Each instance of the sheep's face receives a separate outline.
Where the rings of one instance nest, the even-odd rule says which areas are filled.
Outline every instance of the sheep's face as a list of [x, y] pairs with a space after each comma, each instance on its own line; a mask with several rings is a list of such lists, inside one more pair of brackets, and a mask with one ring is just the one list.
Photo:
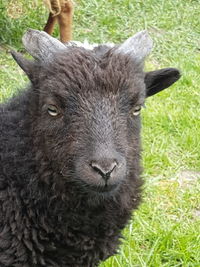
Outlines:
[[57, 55], [54, 62], [41, 67], [38, 83], [38, 89], [33, 89], [38, 91], [39, 103], [35, 108], [37, 125], [34, 126], [35, 138], [39, 139], [40, 146], [53, 167], [65, 179], [71, 180], [85, 190], [94, 191], [101, 194], [112, 191], [117, 191], [121, 184], [126, 183], [127, 176], [135, 168], [138, 174], [139, 162], [140, 132], [140, 110], [144, 104], [145, 94], [144, 74], [139, 66], [130, 64], [128, 58], [117, 56], [111, 54], [104, 58], [98, 58], [91, 52], [87, 52], [81, 49], [72, 49], [69, 53], [61, 53]]
[[100, 54], [80, 48], [72, 47], [57, 53], [50, 62], [32, 66], [33, 72], [30, 68], [24, 67], [32, 81], [33, 85], [32, 92], [31, 107], [34, 124], [34, 138], [37, 145], [36, 149], [41, 151], [56, 173], [60, 174], [60, 179], [72, 182], [83, 192], [91, 192], [101, 195], [112, 195], [117, 193], [124, 184], [130, 184], [130, 180], [135, 180], [138, 176], [140, 167], [140, 110], [144, 105], [145, 97], [154, 94], [170, 85], [179, 78], [179, 72], [174, 69], [168, 69], [147, 73], [143, 73], [143, 62], [133, 59], [117, 47]]

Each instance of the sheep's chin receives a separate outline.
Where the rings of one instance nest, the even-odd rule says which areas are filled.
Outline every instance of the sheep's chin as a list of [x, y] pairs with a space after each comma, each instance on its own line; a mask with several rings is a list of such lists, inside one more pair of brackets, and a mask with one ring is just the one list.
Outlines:
[[106, 192], [105, 191], [103, 192], [90, 191], [90, 194], [88, 191], [88, 197], [87, 202], [89, 206], [94, 207], [102, 204], [106, 201], [111, 199], [115, 199], [116, 198], [118, 194], [116, 193], [119, 191], [116, 187], [114, 190]]

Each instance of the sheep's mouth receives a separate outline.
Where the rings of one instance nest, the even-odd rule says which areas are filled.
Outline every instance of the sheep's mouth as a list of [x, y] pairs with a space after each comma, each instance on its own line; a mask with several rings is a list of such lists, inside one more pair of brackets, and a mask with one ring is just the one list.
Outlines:
[[94, 192], [102, 194], [103, 193], [107, 193], [116, 191], [119, 186], [119, 184], [115, 184], [109, 185], [105, 184], [105, 186], [90, 186], [90, 190], [92, 190]]

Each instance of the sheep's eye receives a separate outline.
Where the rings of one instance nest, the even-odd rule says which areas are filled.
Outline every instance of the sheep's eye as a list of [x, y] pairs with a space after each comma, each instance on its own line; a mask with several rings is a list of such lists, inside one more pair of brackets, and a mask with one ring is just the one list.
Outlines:
[[139, 115], [141, 110], [141, 106], [135, 106], [132, 111], [132, 113], [134, 116], [138, 116]]
[[48, 105], [48, 113], [52, 116], [57, 116], [59, 114], [58, 109], [55, 105]]

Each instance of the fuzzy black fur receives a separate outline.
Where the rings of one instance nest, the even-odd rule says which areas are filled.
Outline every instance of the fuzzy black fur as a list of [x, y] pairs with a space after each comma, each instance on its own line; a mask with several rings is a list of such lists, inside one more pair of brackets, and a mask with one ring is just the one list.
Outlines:
[[[31, 81], [31, 86], [8, 102], [0, 106], [0, 267], [38, 267], [42, 266], [55, 267], [93, 267], [117, 252], [122, 230], [129, 220], [133, 209], [137, 208], [141, 198], [140, 159], [140, 117], [132, 115], [135, 107], [144, 103], [145, 96], [153, 94], [149, 92], [155, 79], [150, 77], [142, 71], [142, 67], [137, 65], [127, 57], [115, 54], [113, 49], [105, 54], [98, 55], [82, 48], [68, 48], [68, 52], [58, 53], [50, 63], [31, 62], [15, 57], [21, 67], [25, 70]], [[124, 163], [122, 173], [114, 174], [106, 186], [100, 175], [91, 169], [90, 162], [96, 155], [104, 157], [105, 153], [118, 155]], [[58, 116], [51, 116], [48, 112], [49, 105], [55, 105], [59, 112]], [[162, 81], [162, 90], [165, 82], [163, 74]], [[148, 89], [144, 84], [148, 80]], [[107, 185], [109, 190], [104, 190]], [[156, 77], [155, 71], [152, 77]]]

